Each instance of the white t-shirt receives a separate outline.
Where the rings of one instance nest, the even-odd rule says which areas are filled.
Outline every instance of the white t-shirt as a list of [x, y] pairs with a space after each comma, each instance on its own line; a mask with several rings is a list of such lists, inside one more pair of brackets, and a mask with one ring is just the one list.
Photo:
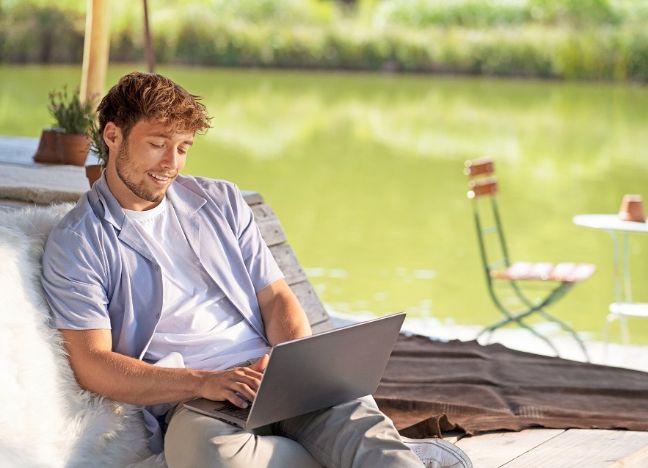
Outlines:
[[262, 356], [269, 348], [265, 340], [253, 329], [209, 276], [201, 265], [186, 238], [173, 208], [166, 198], [157, 207], [146, 211], [124, 210], [128, 219], [134, 222], [160, 266], [163, 280], [163, 308], [161, 317], [150, 344], [144, 357], [145, 361], [154, 363], [175, 352], [183, 356], [185, 367], [203, 370], [222, 370], [242, 362]]

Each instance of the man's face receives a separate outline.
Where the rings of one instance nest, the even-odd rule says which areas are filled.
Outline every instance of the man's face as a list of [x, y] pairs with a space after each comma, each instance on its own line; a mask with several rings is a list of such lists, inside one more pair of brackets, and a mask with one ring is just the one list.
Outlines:
[[146, 120], [140, 120], [131, 130], [127, 139], [121, 139], [118, 148], [117, 158], [109, 157], [108, 174], [108, 181], [110, 189], [123, 207], [128, 209], [139, 210], [150, 209], [161, 202], [171, 184], [185, 164], [187, 153], [193, 142], [193, 133], [179, 133], [171, 131], [169, 127], [158, 122]]

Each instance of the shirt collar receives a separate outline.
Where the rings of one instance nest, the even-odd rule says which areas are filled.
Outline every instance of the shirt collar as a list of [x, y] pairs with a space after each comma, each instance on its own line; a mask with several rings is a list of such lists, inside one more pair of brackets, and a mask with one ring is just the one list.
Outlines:
[[[101, 177], [93, 186], [89, 193], [89, 199], [94, 208], [100, 210], [100, 215], [117, 229], [121, 230], [126, 216], [124, 210], [121, 206], [108, 187], [104, 170]], [[188, 177], [178, 176], [176, 180], [172, 183], [167, 192], [170, 202], [176, 210], [179, 215], [190, 215], [196, 212], [206, 203], [206, 199], [202, 196], [190, 190], [184, 186]]]

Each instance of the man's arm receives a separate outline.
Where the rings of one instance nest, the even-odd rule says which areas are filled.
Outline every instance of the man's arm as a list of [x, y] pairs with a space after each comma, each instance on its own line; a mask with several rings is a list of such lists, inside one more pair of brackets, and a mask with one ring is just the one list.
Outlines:
[[69, 356], [70, 362], [78, 382], [83, 388], [121, 402], [142, 405], [150, 405], [174, 402], [195, 397], [203, 397], [211, 400], [222, 401], [227, 400], [240, 407], [248, 406], [237, 394], [244, 396], [249, 402], [253, 400], [259, 385], [265, 360], [248, 367], [236, 368], [224, 371], [201, 371], [190, 369], [177, 369], [156, 367], [141, 361], [112, 351], [112, 342], [110, 330], [61, 330]]
[[258, 292], [257, 297], [259, 303], [267, 337], [271, 345], [311, 335], [312, 333], [307, 317], [298, 300], [284, 279], [280, 279], [272, 283]]

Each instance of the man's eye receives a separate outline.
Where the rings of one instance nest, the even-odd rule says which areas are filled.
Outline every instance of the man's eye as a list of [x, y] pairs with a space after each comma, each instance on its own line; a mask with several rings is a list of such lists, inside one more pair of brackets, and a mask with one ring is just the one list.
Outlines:
[[163, 147], [163, 145], [162, 144], [158, 144], [150, 142], [150, 145], [153, 147], [158, 149]]
[[188, 153], [186, 152], [189, 151], [185, 148], [179, 147], [178, 150], [179, 153], [184, 155]]

